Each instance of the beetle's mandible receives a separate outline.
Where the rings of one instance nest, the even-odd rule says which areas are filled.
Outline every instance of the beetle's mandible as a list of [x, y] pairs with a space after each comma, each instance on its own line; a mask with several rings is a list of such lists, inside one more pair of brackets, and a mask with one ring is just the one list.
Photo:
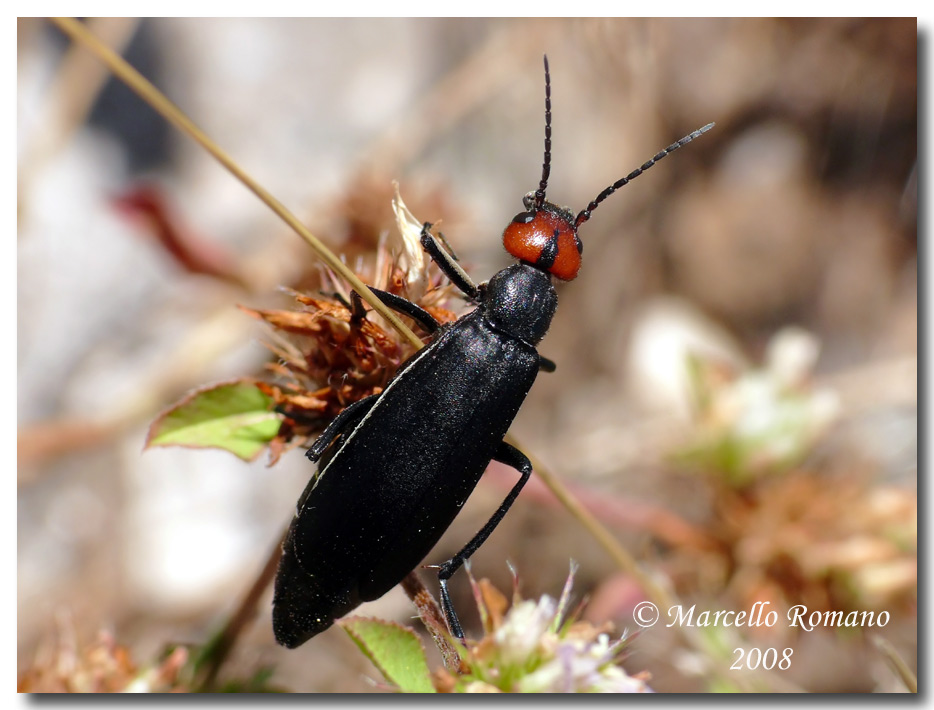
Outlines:
[[503, 233], [504, 247], [520, 262], [495, 274], [487, 283], [476, 285], [424, 226], [421, 243], [447, 277], [478, 307], [451, 325], [441, 326], [426, 311], [396, 295], [373, 291], [388, 306], [416, 320], [435, 338], [404, 363], [382, 392], [348, 406], [328, 426], [306, 455], [318, 464], [318, 473], [300, 497], [283, 549], [275, 583], [273, 626], [277, 642], [293, 649], [324, 630], [361, 603], [378, 598], [395, 586], [422, 561], [452, 522], [493, 459], [518, 470], [521, 477], [491, 518], [460, 552], [439, 566], [442, 607], [453, 635], [464, 637], [449, 597], [447, 581], [484, 542], [509, 509], [533, 471], [527, 456], [502, 440], [540, 370], [554, 371], [554, 365], [535, 350], [548, 329], [558, 303], [551, 277], [567, 281], [577, 277], [583, 248], [577, 231], [603, 200], [673, 151], [710, 129], [712, 123], [682, 138], [603, 191], [577, 215], [545, 200], [551, 155], [551, 105], [549, 68], [545, 57], [546, 114], [544, 159], [540, 187], [523, 198], [525, 210], [514, 217]]

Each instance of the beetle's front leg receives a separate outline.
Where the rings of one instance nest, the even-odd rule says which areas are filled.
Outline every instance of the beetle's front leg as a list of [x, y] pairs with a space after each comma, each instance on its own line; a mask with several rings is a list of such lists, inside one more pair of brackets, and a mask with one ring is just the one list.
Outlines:
[[532, 474], [532, 465], [528, 458], [519, 450], [506, 442], [502, 442], [493, 459], [510, 466], [520, 472], [521, 476], [500, 506], [483, 528], [474, 536], [462, 550], [449, 560], [440, 565], [439, 570], [440, 593], [442, 609], [452, 634], [458, 638], [464, 639], [464, 633], [456, 614], [447, 587], [447, 581], [463, 564], [487, 539], [505, 515]]
[[426, 222], [423, 226], [420, 239], [421, 245], [449, 280], [470, 299], [475, 301], [480, 293], [478, 287], [460, 266], [438, 243], [434, 236], [430, 233], [431, 223]]

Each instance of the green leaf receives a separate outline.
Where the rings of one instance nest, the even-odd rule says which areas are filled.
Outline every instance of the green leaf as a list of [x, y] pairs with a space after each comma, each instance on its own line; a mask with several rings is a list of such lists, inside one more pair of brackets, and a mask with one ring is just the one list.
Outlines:
[[419, 639], [413, 631], [391, 622], [375, 619], [356, 617], [351, 617], [337, 621], [338, 625], [342, 627], [379, 670], [387, 680], [403, 692], [416, 693], [435, 693], [430, 677], [430, 673], [424, 650]]
[[273, 400], [259, 389], [253, 381], [240, 380], [210, 386], [192, 391], [177, 403], [159, 415], [151, 425], [144, 447], [165, 446], [181, 446], [195, 448], [219, 448], [229, 451], [243, 460], [250, 461], [256, 458], [279, 431], [282, 416], [272, 410]]

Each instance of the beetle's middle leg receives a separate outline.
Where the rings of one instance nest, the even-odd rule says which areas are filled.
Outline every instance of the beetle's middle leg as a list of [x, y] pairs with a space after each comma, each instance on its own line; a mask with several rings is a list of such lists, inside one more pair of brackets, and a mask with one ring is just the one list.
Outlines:
[[[358, 424], [377, 401], [379, 394], [375, 394], [357, 401], [344, 408], [330, 423], [305, 455], [312, 461], [317, 462], [324, 452], [336, 438]], [[440, 328], [440, 323], [428, 312], [415, 304], [400, 296], [371, 287], [371, 290], [378, 299], [390, 308], [410, 317], [431, 335]], [[362, 299], [356, 291], [351, 291], [351, 305], [352, 317], [361, 318], [365, 315]]]
[[465, 547], [452, 558], [440, 565], [438, 576], [440, 583], [441, 606], [452, 633], [459, 638], [464, 638], [464, 634], [451, 601], [447, 587], [447, 581], [463, 564], [487, 539], [505, 515], [532, 474], [532, 465], [528, 458], [519, 450], [506, 442], [502, 442], [493, 459], [516, 469], [521, 475], [520, 479], [514, 486], [497, 510], [480, 531], [469, 541]]

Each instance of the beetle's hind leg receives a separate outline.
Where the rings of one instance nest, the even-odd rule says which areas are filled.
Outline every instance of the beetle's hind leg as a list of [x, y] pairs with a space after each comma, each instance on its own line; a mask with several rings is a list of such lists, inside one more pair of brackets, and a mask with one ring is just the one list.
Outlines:
[[317, 462], [324, 452], [337, 437], [358, 423], [375, 403], [380, 395], [374, 394], [354, 402], [346, 407], [331, 421], [311, 447], [307, 450], [306, 455], [312, 462]]
[[442, 248], [430, 231], [432, 224], [427, 222], [423, 226], [420, 239], [422, 246], [432, 259], [451, 282], [471, 300], [477, 300], [479, 293], [479, 289], [469, 276], [457, 262], [455, 258]]
[[[429, 334], [433, 334], [440, 328], [440, 324], [429, 312], [412, 302], [400, 296], [370, 286], [370, 289], [377, 298], [388, 307], [409, 317], [417, 323]], [[352, 291], [351, 296], [356, 308], [356, 303], [362, 299], [356, 291]]]
[[[380, 394], [374, 394], [352, 403], [340, 411], [336, 417], [328, 424], [312, 445], [306, 452], [306, 456], [313, 462], [318, 462], [324, 452], [336, 438], [357, 424], [375, 403]], [[314, 424], [319, 421], [319, 417], [304, 414], [300, 412], [291, 411], [284, 405], [277, 405], [273, 410], [294, 420]]]
[[441, 606], [452, 634], [458, 638], [464, 638], [464, 633], [456, 614], [447, 587], [447, 581], [463, 564], [487, 539], [505, 515], [532, 474], [532, 465], [528, 458], [519, 450], [506, 442], [502, 442], [493, 459], [516, 469], [521, 475], [520, 479], [514, 486], [503, 502], [487, 523], [470, 541], [462, 550], [449, 560], [440, 565], [438, 574], [440, 585]]

